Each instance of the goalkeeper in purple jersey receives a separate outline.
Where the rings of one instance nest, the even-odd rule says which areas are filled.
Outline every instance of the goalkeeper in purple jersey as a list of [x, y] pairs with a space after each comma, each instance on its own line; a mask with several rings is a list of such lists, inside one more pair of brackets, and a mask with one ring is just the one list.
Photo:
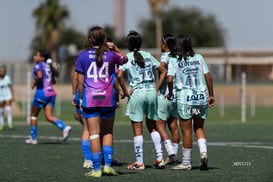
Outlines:
[[[113, 128], [116, 105], [116, 93], [114, 88], [115, 76], [115, 65], [122, 65], [125, 59], [124, 56], [114, 51], [109, 50], [106, 44], [106, 35], [104, 30], [100, 27], [94, 26], [96, 27], [91, 28], [88, 34], [88, 39], [86, 45], [86, 49], [80, 53], [76, 61], [75, 70], [78, 74], [77, 79], [77, 83], [80, 99], [80, 106], [83, 111], [83, 116], [87, 121], [90, 136], [91, 156], [94, 169], [87, 173], [86, 176], [93, 177], [101, 177], [103, 173], [107, 175], [118, 175], [111, 166], [113, 151]], [[101, 161], [102, 153], [105, 161], [105, 164], [102, 172], [101, 168]], [[102, 138], [102, 148], [101, 146], [101, 142], [100, 138]]]
[[46, 52], [42, 50], [37, 50], [33, 58], [35, 62], [33, 73], [33, 78], [34, 80], [32, 84], [32, 89], [37, 88], [32, 103], [30, 120], [30, 137], [25, 140], [26, 144], [37, 144], [37, 118], [42, 108], [44, 109], [45, 116], [46, 120], [53, 124], [63, 132], [63, 136], [62, 140], [65, 141], [68, 139], [71, 129], [71, 127], [66, 125], [63, 121], [53, 115], [53, 110], [56, 98], [56, 93], [52, 85], [55, 83], [54, 75], [58, 73], [53, 69], [52, 61]]

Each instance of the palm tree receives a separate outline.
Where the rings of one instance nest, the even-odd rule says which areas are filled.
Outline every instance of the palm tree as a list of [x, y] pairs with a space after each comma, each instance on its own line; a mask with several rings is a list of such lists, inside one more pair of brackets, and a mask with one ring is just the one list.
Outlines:
[[156, 43], [158, 50], [160, 45], [159, 43], [163, 33], [162, 32], [162, 27], [161, 12], [163, 7], [167, 2], [167, 0], [149, 0], [150, 7], [155, 18], [156, 30]]
[[39, 7], [33, 11], [33, 15], [36, 19], [36, 27], [41, 39], [41, 43], [44, 49], [50, 53], [53, 60], [56, 61], [57, 59], [57, 49], [59, 44], [60, 38], [60, 33], [61, 31], [64, 27], [64, 20], [69, 17], [69, 12], [65, 6], [60, 6], [59, 1], [60, 0], [46, 0], [46, 2], [39, 5]]

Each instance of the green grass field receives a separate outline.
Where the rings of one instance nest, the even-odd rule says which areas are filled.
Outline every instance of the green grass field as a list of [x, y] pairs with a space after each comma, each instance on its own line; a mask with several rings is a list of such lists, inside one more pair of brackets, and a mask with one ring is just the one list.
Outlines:
[[[0, 182], [29, 182], [33, 181], [46, 182], [55, 182], [108, 181], [114, 182], [137, 181], [153, 181], [157, 182], [164, 181], [195, 181], [245, 181], [250, 182], [273, 181], [273, 161], [272, 157], [273, 149], [273, 123], [269, 120], [273, 119], [272, 108], [257, 108], [257, 113], [255, 117], [247, 116], [247, 123], [240, 123], [240, 107], [230, 107], [225, 110], [225, 117], [220, 117], [218, 109], [214, 108], [209, 111], [209, 119], [206, 121], [205, 128], [207, 134], [209, 155], [209, 171], [199, 171], [199, 153], [195, 142], [193, 152], [192, 171], [171, 170], [169, 165], [166, 169], [159, 170], [150, 168], [150, 164], [155, 160], [153, 145], [146, 129], [144, 131], [144, 161], [147, 167], [144, 171], [129, 171], [126, 169], [127, 165], [135, 160], [133, 148], [132, 131], [128, 118], [120, 114], [125, 110], [121, 107], [117, 113], [117, 121], [115, 125], [114, 142], [114, 157], [119, 162], [112, 167], [120, 174], [114, 177], [104, 176], [99, 179], [91, 179], [84, 176], [88, 170], [82, 168], [83, 160], [81, 150], [81, 144], [80, 140], [82, 127], [79, 123], [73, 120], [72, 114], [74, 110], [71, 106], [66, 103], [62, 108], [62, 118], [73, 127], [70, 139], [65, 144], [60, 141], [62, 133], [54, 126], [44, 121], [43, 116], [39, 117], [38, 139], [39, 145], [25, 145], [24, 140], [28, 134], [28, 126], [23, 118], [15, 118], [15, 130], [9, 130], [6, 128], [0, 132]], [[178, 157], [181, 161], [181, 148]]]

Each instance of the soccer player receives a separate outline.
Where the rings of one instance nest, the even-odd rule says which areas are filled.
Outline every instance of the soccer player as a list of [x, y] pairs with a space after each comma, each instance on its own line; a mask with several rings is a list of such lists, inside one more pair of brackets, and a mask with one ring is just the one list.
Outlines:
[[204, 127], [204, 123], [207, 118], [208, 107], [214, 106], [215, 99], [214, 101], [213, 83], [206, 63], [202, 55], [195, 53], [192, 47], [191, 38], [187, 35], [182, 34], [177, 37], [177, 45], [179, 58], [176, 63], [170, 62], [168, 73], [168, 87], [170, 92], [167, 96], [168, 99], [172, 96], [173, 78], [175, 78], [175, 86], [177, 97], [177, 105], [179, 117], [179, 122], [183, 137], [182, 158], [182, 163], [176, 166], [171, 169], [191, 170], [192, 148], [192, 125], [194, 130], [199, 148], [200, 156], [201, 159], [200, 170], [208, 170], [208, 165], [207, 142]]
[[15, 127], [13, 127], [12, 108], [12, 103], [15, 99], [14, 91], [11, 79], [10, 79], [9, 75], [6, 74], [6, 67], [4, 66], [0, 66], [0, 131], [3, 130], [4, 124], [4, 111], [6, 111], [7, 115], [8, 127], [9, 129], [13, 129]]
[[32, 84], [32, 89], [37, 88], [32, 102], [30, 128], [30, 137], [24, 141], [27, 144], [37, 144], [37, 117], [43, 107], [45, 115], [46, 120], [53, 124], [62, 131], [63, 135], [62, 140], [66, 141], [69, 137], [71, 129], [71, 126], [67, 126], [63, 121], [53, 115], [53, 110], [56, 98], [56, 93], [52, 85], [56, 83], [55, 78], [57, 74], [57, 70], [54, 69], [52, 65], [52, 61], [46, 52], [42, 50], [37, 50], [33, 58], [35, 62], [33, 73], [33, 78], [34, 80]]
[[[167, 81], [167, 77], [165, 77], [164, 82], [160, 90], [158, 97], [157, 96], [158, 102], [158, 115], [159, 119], [156, 123], [158, 131], [159, 132], [165, 148], [168, 154], [168, 158], [165, 160], [165, 164], [173, 164], [177, 161], [176, 157], [178, 150], [180, 138], [179, 130], [177, 124], [177, 119], [178, 117], [176, 103], [176, 99], [175, 95], [169, 100], [166, 99], [166, 95], [168, 94]], [[170, 34], [166, 34], [162, 37], [160, 45], [162, 53], [161, 56], [161, 60], [160, 64], [167, 69], [170, 61], [177, 61], [177, 56], [176, 39], [174, 35]], [[168, 134], [166, 130], [166, 124], [167, 124], [171, 132], [172, 138], [172, 142], [169, 138]], [[175, 93], [175, 91], [172, 92]]]
[[88, 40], [86, 44], [86, 49], [80, 53], [76, 61], [75, 69], [78, 74], [78, 85], [80, 100], [80, 106], [83, 111], [83, 116], [87, 121], [90, 137], [91, 155], [94, 169], [84, 175], [91, 177], [102, 177], [101, 163], [102, 153], [103, 155], [105, 164], [103, 168], [103, 173], [107, 175], [118, 175], [111, 166], [113, 151], [113, 129], [116, 106], [116, 93], [114, 87], [113, 87], [115, 79], [115, 65], [123, 64], [124, 60], [124, 56], [108, 49], [106, 42], [106, 36], [105, 32], [101, 27], [95, 26], [90, 29], [88, 35]]
[[82, 110], [80, 108], [80, 100], [79, 93], [77, 87], [77, 77], [78, 75], [76, 71], [74, 71], [72, 77], [72, 94], [73, 96], [72, 105], [76, 107], [76, 111], [74, 114], [74, 118], [80, 122], [82, 124], [83, 128], [81, 139], [81, 146], [84, 160], [83, 167], [84, 168], [93, 168], [93, 164], [91, 158], [91, 153], [89, 136], [89, 132], [87, 122], [85, 118], [84, 118], [82, 114]]
[[[158, 120], [157, 111], [157, 92], [162, 84], [163, 80], [166, 75], [166, 69], [160, 65], [159, 61], [156, 60], [150, 53], [140, 50], [142, 42], [142, 37], [138, 32], [134, 31], [130, 31], [127, 37], [127, 46], [129, 53], [127, 54], [128, 62], [121, 66], [120, 66], [117, 77], [119, 81], [124, 94], [124, 96], [128, 96], [130, 98], [127, 105], [128, 109], [134, 136], [134, 147], [136, 159], [137, 161], [127, 167], [130, 170], [142, 170], [146, 168], [143, 161], [143, 125], [144, 115], [146, 115], [146, 124], [154, 144], [157, 158], [152, 165], [153, 168], [164, 168], [163, 163], [164, 165], [163, 154], [161, 144], [161, 139], [159, 134], [156, 129], [156, 125], [155, 121]], [[129, 82], [130, 90], [130, 94], [127, 89], [124, 82], [123, 75], [126, 71]], [[156, 86], [155, 76], [153, 72], [155, 70], [159, 70], [161, 74], [158, 82]]]

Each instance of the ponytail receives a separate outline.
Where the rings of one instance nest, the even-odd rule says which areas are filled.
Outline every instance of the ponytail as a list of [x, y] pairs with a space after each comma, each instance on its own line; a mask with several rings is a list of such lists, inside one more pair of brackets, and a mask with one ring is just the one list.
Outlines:
[[139, 53], [137, 49], [134, 49], [134, 55], [135, 61], [138, 65], [139, 66], [142, 68], [146, 67], [145, 66], [145, 62], [143, 56]]
[[96, 49], [96, 63], [97, 67], [101, 67], [103, 63], [103, 55], [106, 50], [105, 47], [100, 47]]
[[130, 52], [133, 52], [136, 64], [142, 68], [146, 67], [145, 66], [145, 62], [143, 57], [139, 52], [139, 50], [141, 46], [142, 42], [142, 38], [140, 34], [138, 32], [134, 31], [130, 31], [128, 35], [127, 36], [127, 47]]
[[86, 50], [87, 49], [94, 48], [96, 49], [96, 63], [97, 67], [101, 67], [103, 63], [103, 56], [104, 52], [106, 52], [108, 48], [107, 49], [106, 40], [106, 34], [102, 27], [97, 26], [90, 28], [88, 35], [88, 39], [85, 45]]

